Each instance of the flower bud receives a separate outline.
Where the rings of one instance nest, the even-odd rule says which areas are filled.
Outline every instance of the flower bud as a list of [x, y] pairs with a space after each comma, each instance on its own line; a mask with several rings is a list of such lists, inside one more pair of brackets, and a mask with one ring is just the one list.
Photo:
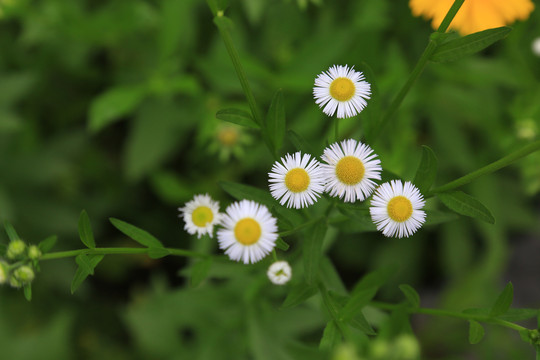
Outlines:
[[32, 260], [36, 260], [42, 255], [41, 251], [37, 246], [33, 245], [30, 245], [28, 249], [28, 257]]
[[7, 281], [8, 277], [8, 269], [7, 264], [1, 261], [0, 262], [0, 284], [4, 284]]
[[14, 240], [9, 243], [6, 254], [8, 258], [13, 259], [20, 258], [22, 254], [23, 255], [26, 248], [26, 245], [22, 240], [18, 239], [19, 240]]
[[395, 340], [394, 347], [397, 354], [400, 354], [402, 359], [407, 360], [411, 360], [418, 359], [420, 355], [420, 347], [417, 339], [413, 335], [407, 334], [400, 334]]
[[33, 269], [30, 266], [24, 265], [15, 270], [13, 273], [13, 277], [18, 280], [22, 284], [26, 284], [32, 282], [35, 276]]
[[272, 283], [278, 285], [282, 285], [286, 283], [291, 279], [292, 275], [292, 271], [290, 265], [285, 261], [277, 261], [272, 264], [269, 268], [267, 272], [268, 277]]

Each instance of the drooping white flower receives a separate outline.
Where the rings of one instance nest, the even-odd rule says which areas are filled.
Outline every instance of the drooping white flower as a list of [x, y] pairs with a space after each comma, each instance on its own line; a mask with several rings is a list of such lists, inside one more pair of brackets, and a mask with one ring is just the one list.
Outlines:
[[371, 217], [378, 230], [388, 237], [408, 237], [415, 233], [425, 222], [426, 213], [421, 209], [426, 205], [422, 195], [416, 187], [410, 182], [403, 183], [399, 180], [393, 180], [379, 186], [375, 192], [371, 201], [370, 211]]
[[178, 209], [181, 213], [178, 217], [183, 217], [185, 224], [184, 229], [191, 235], [197, 234], [198, 238], [207, 233], [210, 237], [213, 237], [213, 226], [219, 223], [221, 216], [219, 212], [219, 203], [213, 200], [207, 193], [203, 195], [198, 195], [194, 196], [194, 199], [186, 203], [184, 207]]
[[270, 281], [274, 284], [278, 285], [282, 285], [286, 283], [291, 279], [292, 275], [292, 269], [287, 261], [276, 261], [268, 268], [267, 275]]
[[220, 249], [224, 250], [231, 260], [241, 261], [247, 264], [258, 262], [274, 249], [276, 241], [278, 237], [277, 221], [265, 206], [249, 200], [244, 200], [234, 203], [227, 207], [226, 211], [221, 221], [222, 228], [218, 230], [217, 234], [218, 242]]
[[367, 104], [366, 100], [370, 98], [371, 92], [370, 84], [366, 81], [362, 72], [355, 71], [353, 67], [349, 68], [348, 66], [335, 65], [318, 75], [315, 81], [313, 92], [314, 97], [320, 108], [324, 107], [323, 112], [329, 116], [333, 116], [337, 111], [337, 118], [346, 118], [355, 116], [362, 111]]
[[376, 186], [375, 180], [380, 180], [382, 168], [380, 164], [380, 161], [369, 146], [352, 139], [348, 139], [339, 143], [335, 143], [326, 148], [321, 158], [326, 164], [321, 165], [323, 169], [326, 180], [326, 190], [332, 196], [343, 198], [345, 202], [354, 202], [358, 200], [362, 201], [369, 197]]
[[308, 154], [302, 155], [300, 151], [293, 155], [287, 154], [279, 161], [275, 162], [269, 174], [269, 186], [272, 196], [283, 205], [300, 209], [311, 205], [317, 201], [324, 189], [325, 180], [319, 162]]

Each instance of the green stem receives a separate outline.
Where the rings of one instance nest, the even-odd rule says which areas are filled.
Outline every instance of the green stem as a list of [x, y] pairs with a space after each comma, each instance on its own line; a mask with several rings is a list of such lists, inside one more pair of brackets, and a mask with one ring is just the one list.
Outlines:
[[[82, 254], [91, 255], [102, 255], [125, 254], [147, 254], [150, 249], [148, 248], [129, 248], [125, 247], [115, 248], [104, 248], [82, 249], [47, 253], [41, 256], [38, 260], [50, 260], [71, 257], [75, 257]], [[170, 255], [192, 257], [210, 257], [210, 255], [181, 249], [166, 248]]]
[[[411, 88], [417, 80], [438, 45], [438, 40], [437, 42], [433, 36], [429, 41], [427, 46], [415, 66], [407, 81], [401, 89], [390, 105], [379, 124], [376, 128], [374, 132], [372, 141], [378, 138], [382, 131], [388, 124], [401, 104]], [[442, 22], [437, 31], [439, 33], [444, 33], [447, 29], [454, 17], [465, 0], [455, 0]]]
[[479, 177], [496, 171], [504, 167], [509, 165], [515, 161], [536, 151], [540, 150], [540, 139], [527, 145], [521, 149], [514, 152], [490, 164], [457, 179], [439, 187], [433, 189], [425, 196], [428, 197], [436, 193], [452, 190], [466, 184]]
[[337, 310], [334, 306], [332, 301], [329, 296], [326, 288], [320, 280], [317, 284], [324, 304], [338, 328], [343, 338], [346, 339], [347, 337], [347, 331], [346, 329], [338, 318], [338, 314]]
[[254, 121], [262, 127], [264, 125], [257, 106], [245, 72], [240, 60], [238, 53], [233, 43], [230, 33], [230, 19], [224, 16], [222, 12], [219, 12], [214, 18], [214, 22], [218, 28], [228, 53], [231, 59], [241, 85], [249, 105]]
[[370, 303], [370, 305], [377, 308], [385, 310], [397, 310], [399, 309], [404, 310], [409, 313], [423, 314], [437, 316], [457, 318], [461, 319], [478, 321], [486, 323], [500, 325], [517, 331], [530, 330], [524, 327], [508, 321], [491, 317], [487, 315], [475, 314], [470, 314], [439, 309], [425, 308], [415, 308], [405, 307], [400, 304], [390, 304], [382, 302], [374, 301]]
[[334, 132], [335, 142], [338, 142], [339, 140], [339, 119], [337, 118], [335, 119], [334, 120]]

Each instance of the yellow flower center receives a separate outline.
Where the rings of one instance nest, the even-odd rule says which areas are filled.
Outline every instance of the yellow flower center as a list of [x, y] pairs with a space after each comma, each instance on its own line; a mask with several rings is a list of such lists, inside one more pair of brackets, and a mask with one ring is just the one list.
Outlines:
[[399, 222], [403, 222], [407, 220], [412, 216], [413, 210], [411, 201], [407, 198], [403, 196], [396, 196], [389, 201], [387, 207], [387, 211], [390, 218], [395, 221]]
[[244, 218], [238, 221], [234, 229], [234, 233], [237, 241], [244, 245], [251, 245], [255, 243], [260, 239], [261, 233], [261, 229], [260, 225], [257, 221], [252, 218]]
[[343, 183], [348, 185], [352, 185], [356, 184], [362, 180], [364, 176], [365, 172], [365, 168], [361, 160], [353, 156], [344, 156], [336, 165], [335, 172], [338, 179]]
[[305, 191], [308, 187], [310, 183], [310, 178], [308, 174], [304, 169], [300, 168], [294, 168], [287, 172], [285, 179], [285, 184], [288, 189], [292, 192], [298, 193]]
[[208, 223], [212, 221], [214, 217], [212, 210], [209, 207], [205, 206], [199, 206], [193, 211], [192, 216], [192, 220], [195, 225], [199, 227], [205, 227]]
[[233, 146], [237, 143], [239, 135], [237, 130], [233, 128], [224, 128], [219, 131], [218, 135], [218, 139], [222, 145], [229, 147]]
[[349, 79], [344, 77], [340, 77], [335, 79], [330, 86], [330, 95], [335, 99], [339, 101], [345, 101], [350, 100], [354, 96], [356, 89], [354, 83]]

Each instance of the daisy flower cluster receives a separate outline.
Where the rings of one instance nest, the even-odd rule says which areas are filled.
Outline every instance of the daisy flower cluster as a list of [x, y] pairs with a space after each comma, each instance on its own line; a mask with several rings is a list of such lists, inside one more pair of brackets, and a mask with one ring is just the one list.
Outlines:
[[373, 195], [370, 206], [370, 212], [372, 219], [378, 230], [388, 237], [407, 237], [415, 233], [422, 225], [425, 220], [425, 212], [421, 209], [425, 206], [425, 201], [419, 191], [412, 183], [395, 180], [383, 184], [378, 187], [376, 181], [381, 179], [382, 166], [377, 156], [369, 146], [353, 139], [348, 139], [331, 145], [323, 151], [320, 162], [310, 155], [299, 152], [285, 155], [281, 160], [275, 162], [269, 174], [269, 188], [272, 195], [281, 205], [298, 209], [313, 205], [321, 196], [325, 192], [346, 202], [363, 201]]
[[[324, 193], [351, 203], [365, 200], [371, 197], [370, 212], [372, 220], [382, 234], [389, 237], [408, 237], [415, 233], [425, 221], [424, 200], [418, 189], [411, 183], [394, 180], [378, 186], [377, 181], [381, 180], [381, 162], [370, 146], [352, 138], [331, 144], [325, 148], [319, 160], [312, 155], [300, 152], [286, 155], [272, 165], [268, 180], [270, 193], [283, 207], [300, 209], [312, 206]], [[185, 223], [184, 228], [191, 235], [214, 237], [214, 227], [218, 227], [217, 240], [219, 247], [232, 260], [249, 264], [259, 262], [274, 250], [278, 236], [277, 220], [265, 205], [246, 199], [230, 204], [222, 214], [219, 210], [219, 204], [207, 194], [197, 195], [178, 210]], [[354, 116], [364, 109], [370, 96], [370, 86], [361, 72], [356, 72], [352, 67], [335, 65], [316, 78], [313, 92], [316, 102], [328, 116], [332, 116], [337, 112], [337, 118]], [[268, 278], [275, 284], [281, 285], [289, 281], [292, 274], [291, 268], [286, 261], [275, 261], [267, 271]]]

